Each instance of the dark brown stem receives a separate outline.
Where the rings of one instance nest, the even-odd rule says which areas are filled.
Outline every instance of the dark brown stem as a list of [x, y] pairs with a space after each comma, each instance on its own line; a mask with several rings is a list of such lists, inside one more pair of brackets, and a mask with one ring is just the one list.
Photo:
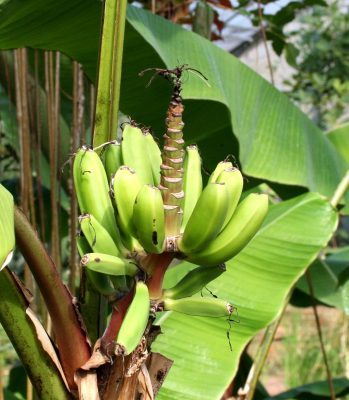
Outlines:
[[57, 199], [58, 199], [57, 184], [57, 156], [58, 152], [57, 139], [58, 136], [56, 112], [57, 111], [55, 85], [55, 80], [53, 52], [45, 52], [45, 87], [47, 98], [47, 108], [49, 147], [50, 175], [50, 194], [51, 216], [52, 220], [51, 225], [51, 251], [52, 257], [58, 269], [60, 269], [59, 221]]
[[[17, 118], [19, 129], [20, 151], [20, 165], [21, 171], [20, 178], [20, 203], [24, 213], [31, 221], [35, 220], [35, 212], [33, 204], [32, 175], [31, 162], [31, 145], [29, 120], [28, 97], [27, 78], [28, 74], [27, 49], [16, 49], [14, 53], [15, 85], [16, 91], [16, 106]], [[24, 280], [27, 287], [34, 292], [33, 281], [27, 266], [24, 266]]]
[[310, 272], [307, 270], [305, 274], [309, 290], [313, 310], [317, 329], [319, 340], [321, 350], [325, 366], [328, 384], [329, 387], [331, 400], [336, 400], [336, 395], [334, 387], [333, 382], [332, 374], [330, 369], [326, 352], [323, 339], [321, 325], [316, 305], [314, 299], [315, 298], [314, 294], [314, 290], [313, 286]]
[[86, 340], [86, 336], [80, 324], [77, 311], [70, 294], [60, 279], [57, 269], [28, 221], [24, 215], [20, 210], [15, 209], [15, 225], [16, 241], [19, 248], [30, 268], [45, 302], [51, 318], [56, 341], [58, 346], [61, 362], [70, 388], [76, 388], [74, 380], [74, 373], [81, 366], [86, 363], [90, 356], [90, 348]]

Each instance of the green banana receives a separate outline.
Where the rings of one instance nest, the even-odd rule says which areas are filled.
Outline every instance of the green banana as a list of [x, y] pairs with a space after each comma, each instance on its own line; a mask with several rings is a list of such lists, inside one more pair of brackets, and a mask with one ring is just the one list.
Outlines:
[[222, 161], [218, 163], [215, 169], [210, 176], [208, 180], [208, 183], [212, 183], [216, 182], [216, 180], [221, 172], [229, 168], [233, 168], [233, 166], [231, 162], [226, 161]]
[[113, 256], [108, 254], [98, 253], [87, 253], [82, 257], [81, 261], [81, 265], [88, 270], [111, 276], [122, 276], [126, 275], [132, 277], [136, 275], [139, 271], [138, 267], [132, 262], [128, 260]]
[[153, 177], [152, 166], [148, 155], [147, 148], [147, 141], [142, 131], [137, 127], [127, 124], [123, 130], [121, 147], [122, 153], [123, 164], [135, 170], [142, 184], [154, 184]]
[[234, 309], [232, 305], [226, 301], [221, 299], [206, 297], [186, 297], [188, 298], [176, 299], [165, 299], [163, 302], [163, 309], [166, 311], [173, 311], [182, 313], [194, 316], [215, 317], [230, 317]]
[[201, 160], [197, 145], [191, 145], [186, 147], [186, 152], [184, 162], [184, 169], [183, 184], [184, 198], [182, 203], [183, 217], [182, 216], [181, 232], [183, 232], [199, 198], [201, 194], [202, 190]]
[[215, 239], [208, 244], [206, 248], [199, 252], [188, 254], [188, 261], [197, 264], [213, 265], [225, 262], [234, 256], [245, 247], [257, 232], [265, 219], [268, 209], [268, 196], [264, 194], [258, 194], [252, 193], [245, 198], [238, 206], [235, 212], [229, 222], [223, 230]]
[[169, 289], [163, 290], [163, 299], [178, 299], [182, 298], [189, 297], [200, 291], [202, 289], [208, 284], [219, 276], [226, 271], [225, 264], [219, 264], [221, 265], [209, 266], [201, 266], [191, 271], [181, 280], [173, 287]]
[[160, 184], [160, 167], [162, 163], [161, 151], [160, 150], [158, 145], [154, 139], [153, 135], [149, 132], [147, 130], [144, 134], [146, 140], [147, 148], [147, 152], [150, 160], [153, 178], [154, 185], [157, 186]]
[[[111, 296], [117, 293], [109, 277], [105, 275], [93, 271], [85, 270], [87, 278], [95, 290], [97, 292], [105, 296]], [[76, 236], [77, 248], [81, 258], [83, 258], [85, 254], [89, 253], [91, 249], [88, 242], [86, 238], [80, 234]]]
[[154, 186], [150, 185], [144, 185], [139, 192], [134, 205], [133, 214], [133, 221], [136, 228], [138, 238], [141, 244], [147, 252], [159, 254], [164, 251], [165, 231], [165, 227], [164, 206], [160, 190]]
[[121, 165], [122, 163], [121, 147], [120, 143], [116, 140], [115, 141], [108, 143], [104, 148], [103, 158], [104, 160], [104, 165], [106, 172], [109, 183], [110, 182], [113, 176]]
[[138, 176], [132, 168], [125, 166], [121, 166], [117, 171], [113, 178], [112, 183], [114, 202], [116, 206], [117, 212], [116, 218], [121, 232], [127, 244], [130, 241], [132, 236], [135, 237], [136, 233], [135, 227], [133, 221], [133, 207], [137, 196], [142, 187], [141, 183]]
[[110, 198], [108, 181], [106, 175], [102, 162], [97, 153], [85, 146], [79, 149], [75, 155], [73, 167], [73, 174], [76, 193], [81, 212], [84, 213], [92, 214], [95, 218], [108, 232], [116, 244], [120, 243], [120, 236], [116, 224], [113, 206]]
[[120, 250], [104, 227], [95, 219], [93, 215], [89, 214], [82, 214], [79, 218], [80, 227], [91, 249], [95, 252], [106, 253], [115, 256], [121, 256]]
[[140, 342], [146, 328], [149, 317], [150, 305], [150, 300], [147, 286], [139, 280], [136, 285], [135, 292], [133, 299], [127, 310], [127, 311], [121, 326], [116, 339], [117, 346], [116, 351], [118, 354], [127, 355], [133, 352]]
[[209, 183], [202, 192], [184, 230], [182, 237], [178, 239], [177, 244], [179, 249], [182, 253], [187, 254], [199, 251], [209, 244], [217, 235], [220, 231], [226, 216], [228, 205], [228, 192], [225, 184], [219, 183]]
[[225, 183], [228, 193], [229, 201], [229, 205], [227, 210], [227, 214], [223, 224], [222, 229], [225, 227], [233, 215], [238, 203], [242, 192], [243, 184], [243, 178], [241, 172], [237, 168], [231, 167], [233, 168], [224, 169], [218, 176], [216, 180], [217, 183]]
[[76, 239], [77, 249], [80, 256], [81, 257], [85, 256], [83, 255], [87, 253], [88, 253], [92, 250], [85, 236], [83, 236], [80, 232], [78, 235], [77, 233]]

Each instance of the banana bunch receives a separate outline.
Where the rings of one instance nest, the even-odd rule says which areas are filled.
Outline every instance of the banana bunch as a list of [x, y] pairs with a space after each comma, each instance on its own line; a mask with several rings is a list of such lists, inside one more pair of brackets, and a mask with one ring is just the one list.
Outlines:
[[[224, 263], [235, 255], [252, 239], [264, 220], [268, 207], [267, 195], [250, 194], [239, 203], [243, 186], [243, 179], [240, 171], [227, 161], [219, 163], [209, 178], [207, 185], [203, 187], [201, 159], [197, 145], [190, 145], [183, 149], [182, 124], [178, 119], [178, 114], [174, 113], [168, 120], [164, 149], [162, 154], [152, 135], [131, 124], [125, 126], [121, 142], [106, 143], [100, 155], [92, 149], [84, 146], [76, 152], [73, 165], [74, 184], [81, 214], [79, 218], [80, 232], [77, 238], [78, 249], [81, 256], [81, 265], [95, 290], [102, 295], [114, 299], [131, 290], [134, 294], [116, 338], [117, 354], [129, 355], [140, 342], [146, 328], [150, 311], [150, 297], [156, 305], [154, 311], [173, 311], [191, 315], [230, 318], [234, 308], [229, 302], [218, 298], [193, 296], [225, 271]], [[147, 283], [142, 281], [143, 261], [151, 254], [160, 254], [164, 252], [174, 252], [179, 257], [201, 266], [188, 273], [174, 288], [163, 290], [160, 298], [151, 297]]]
[[102, 158], [93, 150], [83, 146], [75, 155], [73, 170], [76, 193], [82, 214], [79, 219], [82, 234], [88, 245], [87, 254], [105, 254], [107, 257], [91, 256], [91, 260], [100, 259], [99, 268], [95, 266], [95, 261], [82, 263], [90, 271], [103, 273], [112, 276], [121, 274], [110, 272], [112, 263], [108, 255], [117, 258], [126, 271], [130, 259], [139, 260], [149, 254], [159, 254], [173, 251], [194, 264], [209, 266], [215, 266], [223, 263], [233, 257], [248, 243], [258, 230], [264, 220], [268, 207], [268, 197], [262, 194], [250, 194], [239, 203], [243, 185], [243, 178], [240, 171], [227, 161], [219, 163], [209, 178], [207, 185], [203, 188], [201, 169], [201, 159], [197, 146], [192, 145], [183, 150], [183, 141], [179, 133], [180, 129], [169, 128], [165, 138], [165, 143], [162, 159], [159, 147], [149, 132], [143, 133], [141, 129], [130, 124], [124, 128], [121, 142], [113, 142], [106, 144]]

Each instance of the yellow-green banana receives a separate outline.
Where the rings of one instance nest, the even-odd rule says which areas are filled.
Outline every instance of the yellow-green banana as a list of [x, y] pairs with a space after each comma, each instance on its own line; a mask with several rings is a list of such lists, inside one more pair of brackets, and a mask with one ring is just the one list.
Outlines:
[[108, 180], [110, 182], [113, 176], [122, 164], [121, 146], [119, 142], [116, 139], [115, 141], [108, 143], [104, 148], [103, 158], [104, 160], [104, 164]]
[[217, 183], [225, 183], [228, 192], [229, 202], [227, 213], [225, 220], [223, 224], [222, 229], [225, 227], [233, 215], [238, 203], [242, 192], [243, 184], [243, 178], [241, 172], [237, 168], [231, 167], [233, 168], [224, 169], [218, 176], [216, 180]]
[[161, 151], [160, 150], [158, 145], [154, 139], [153, 135], [149, 132], [144, 132], [144, 134], [146, 141], [147, 146], [146, 150], [148, 154], [150, 160], [153, 177], [153, 181], [155, 186], [158, 186], [160, 183], [160, 167], [162, 163]]
[[164, 251], [165, 229], [164, 206], [160, 190], [154, 186], [150, 185], [144, 185], [138, 193], [134, 206], [133, 215], [133, 219], [136, 229], [138, 238], [141, 244], [147, 252], [159, 254]]
[[149, 317], [150, 306], [150, 302], [148, 288], [143, 282], [139, 281], [136, 285], [135, 292], [133, 299], [127, 310], [126, 314], [123, 321], [116, 339], [117, 346], [116, 350], [118, 354], [128, 355], [128, 354], [132, 353], [140, 342], [146, 328]]
[[117, 211], [117, 219], [118, 225], [127, 245], [131, 242], [131, 238], [136, 236], [136, 232], [133, 220], [133, 209], [136, 198], [142, 186], [138, 176], [133, 169], [127, 166], [121, 166], [117, 171], [112, 181], [113, 195]]
[[232, 313], [234, 308], [231, 304], [224, 300], [215, 298], [201, 297], [186, 297], [188, 298], [176, 299], [165, 299], [163, 303], [164, 309], [166, 311], [173, 311], [182, 313], [194, 316], [217, 317], [230, 317]]
[[113, 206], [110, 198], [108, 181], [103, 164], [97, 153], [85, 146], [79, 149], [75, 155], [73, 167], [73, 172], [75, 188], [81, 212], [84, 213], [92, 214], [96, 219], [108, 232], [116, 244], [121, 241], [116, 224]]
[[182, 253], [187, 254], [199, 251], [209, 244], [217, 235], [221, 229], [226, 216], [228, 204], [228, 194], [225, 183], [210, 183], [204, 188], [190, 217], [187, 224], [182, 237], [178, 241], [178, 248]]
[[77, 249], [80, 256], [81, 257], [83, 257], [83, 255], [88, 253], [92, 250], [86, 238], [80, 232], [76, 237]]
[[211, 183], [216, 182], [217, 177], [218, 177], [221, 172], [228, 168], [232, 168], [233, 166], [231, 162], [226, 161], [222, 161], [218, 163], [215, 169], [210, 176], [208, 180], [208, 183]]
[[[110, 296], [116, 294], [116, 291], [109, 277], [105, 275], [93, 271], [85, 270], [87, 278], [93, 287], [95, 291], [105, 296]], [[89, 244], [86, 238], [80, 234], [76, 238], [77, 244], [77, 248], [81, 258], [82, 257], [91, 251]]]
[[186, 147], [186, 150], [184, 162], [184, 169], [183, 184], [184, 198], [182, 203], [183, 217], [182, 216], [181, 232], [183, 232], [199, 198], [201, 194], [202, 190], [201, 158], [198, 149], [197, 145], [191, 145]]
[[169, 289], [163, 290], [163, 299], [178, 299], [182, 298], [189, 297], [200, 291], [202, 289], [208, 284], [219, 276], [226, 271], [225, 264], [219, 264], [221, 265], [209, 266], [201, 266], [191, 271], [181, 280], [173, 287]]
[[198, 264], [213, 265], [228, 261], [246, 246], [257, 232], [264, 220], [268, 210], [268, 196], [264, 194], [258, 194], [252, 193], [245, 198], [238, 206], [235, 212], [229, 222], [219, 235], [212, 241], [202, 251], [188, 255], [188, 261]]
[[84, 214], [79, 217], [79, 221], [81, 229], [89, 245], [94, 252], [109, 254], [115, 256], [120, 256], [121, 253], [118, 247], [115, 243], [112, 238], [104, 227], [95, 219], [93, 215], [89, 214]]
[[142, 184], [154, 184], [153, 177], [152, 166], [148, 155], [147, 148], [147, 141], [142, 131], [137, 127], [127, 124], [123, 130], [121, 147], [122, 153], [123, 164], [135, 170]]
[[103, 274], [113, 276], [122, 276], [126, 275], [132, 277], [136, 275], [139, 271], [138, 267], [132, 262], [128, 260], [113, 256], [108, 254], [98, 253], [87, 253], [82, 257], [81, 261], [81, 265], [87, 269], [91, 271], [97, 272]]

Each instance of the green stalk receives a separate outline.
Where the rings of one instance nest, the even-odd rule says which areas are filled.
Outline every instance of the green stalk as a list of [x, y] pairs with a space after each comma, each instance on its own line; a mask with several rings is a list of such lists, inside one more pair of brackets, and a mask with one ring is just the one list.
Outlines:
[[28, 303], [10, 271], [6, 267], [0, 274], [0, 289], [1, 293], [0, 310], [0, 321], [23, 364], [39, 398], [47, 400], [63, 400], [72, 398], [65, 386], [61, 376], [56, 366], [48, 354], [44, 349], [34, 326], [25, 311], [28, 307]]
[[127, 4], [127, 0], [105, 0], [101, 45], [98, 79], [96, 107], [93, 141], [93, 147], [97, 147], [106, 142], [116, 138], [118, 119], [122, 63], [124, 36]]
[[55, 266], [35, 232], [26, 218], [21, 211], [15, 208], [15, 226], [16, 242], [28, 265], [33, 275], [43, 297], [52, 321], [53, 330], [59, 350], [59, 354], [63, 369], [70, 388], [77, 388], [74, 379], [74, 373], [80, 367], [90, 358], [90, 348], [86, 340], [86, 336], [79, 322], [77, 311], [72, 301], [72, 297], [62, 282]]

